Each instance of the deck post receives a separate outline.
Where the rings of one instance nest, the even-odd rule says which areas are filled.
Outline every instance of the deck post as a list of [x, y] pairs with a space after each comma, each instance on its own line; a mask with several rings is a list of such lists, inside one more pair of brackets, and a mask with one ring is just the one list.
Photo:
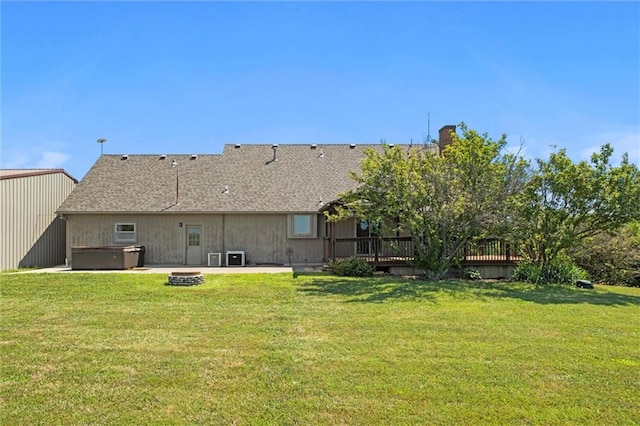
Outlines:
[[374, 238], [373, 241], [374, 255], [374, 259], [377, 264], [379, 260], [378, 248], [379, 244], [379, 240], [378, 238]]
[[330, 255], [329, 250], [330, 249], [329, 244], [329, 237], [327, 236], [326, 235], [323, 239], [323, 262], [327, 263]]

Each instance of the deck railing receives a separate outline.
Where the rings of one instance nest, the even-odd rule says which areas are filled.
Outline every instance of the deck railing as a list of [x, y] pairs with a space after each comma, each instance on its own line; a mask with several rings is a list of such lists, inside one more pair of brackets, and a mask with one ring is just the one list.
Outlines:
[[464, 249], [463, 263], [470, 264], [477, 264], [514, 263], [521, 259], [515, 251], [513, 246], [502, 239], [496, 238], [488, 238], [467, 244]]
[[371, 263], [392, 263], [403, 264], [413, 259], [413, 242], [411, 237], [353, 237], [345, 238], [325, 239], [325, 261], [335, 260], [339, 258], [345, 258], [357, 256]]
[[[413, 241], [411, 237], [353, 237], [349, 238], [325, 238], [324, 255], [326, 261], [352, 257], [359, 257], [375, 265], [401, 265], [409, 263], [414, 259]], [[499, 238], [490, 238], [467, 244], [462, 250], [463, 264], [470, 265], [497, 264], [511, 264], [517, 262], [520, 258], [510, 244]]]

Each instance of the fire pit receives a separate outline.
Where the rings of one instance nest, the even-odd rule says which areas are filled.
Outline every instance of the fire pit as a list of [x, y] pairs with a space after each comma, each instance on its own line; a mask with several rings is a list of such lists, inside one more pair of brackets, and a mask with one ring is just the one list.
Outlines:
[[202, 284], [204, 283], [204, 277], [201, 272], [197, 271], [191, 272], [172, 272], [168, 277], [168, 285], [183, 286], [188, 286]]

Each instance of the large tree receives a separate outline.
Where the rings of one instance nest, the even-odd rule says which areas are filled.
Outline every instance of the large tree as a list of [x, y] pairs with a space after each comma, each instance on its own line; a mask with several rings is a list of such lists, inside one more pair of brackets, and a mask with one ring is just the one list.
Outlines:
[[592, 155], [590, 162], [582, 161], [577, 163], [571, 162], [564, 149], [551, 153], [548, 160], [537, 160], [537, 167], [533, 169], [522, 193], [511, 200], [514, 214], [513, 230], [521, 239], [524, 252], [533, 263], [543, 266], [549, 264], [585, 239], [603, 232], [615, 233], [626, 224], [640, 217], [640, 175], [637, 167], [628, 161], [628, 157], [624, 155], [620, 166], [613, 166], [610, 162], [613, 150], [608, 144], [601, 147], [600, 152]]
[[503, 135], [498, 141], [491, 140], [487, 134], [480, 134], [461, 123], [460, 128], [462, 136], [452, 133], [452, 142], [439, 155], [430, 149], [394, 147], [385, 144], [383, 151], [368, 150], [362, 164], [361, 173], [351, 175], [358, 184], [357, 189], [341, 194], [344, 207], [329, 219], [338, 220], [354, 213], [358, 218], [378, 224], [382, 235], [392, 235], [397, 232], [412, 236], [415, 258], [414, 265], [423, 270], [432, 278], [441, 278], [462, 256], [464, 246], [475, 238], [485, 235], [495, 229], [507, 217], [506, 202], [512, 194], [521, 188], [524, 163], [518, 156], [503, 153], [507, 137]]

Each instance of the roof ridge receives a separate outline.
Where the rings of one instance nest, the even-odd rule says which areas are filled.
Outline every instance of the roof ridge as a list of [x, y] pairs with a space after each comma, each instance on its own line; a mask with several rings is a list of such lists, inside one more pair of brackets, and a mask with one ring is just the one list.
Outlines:
[[[271, 143], [227, 143], [223, 146], [238, 146], [236, 145], [245, 146], [273, 146], [274, 144], [280, 146], [308, 146], [313, 145], [336, 146], [364, 145], [373, 145], [378, 146], [384, 144], [379, 142], [352, 142], [330, 143], [315, 142], [303, 143], [296, 143], [276, 142]], [[412, 145], [411, 143], [390, 143], [397, 145]], [[386, 144], [391, 144], [387, 142]], [[414, 142], [413, 145], [416, 145]]]

